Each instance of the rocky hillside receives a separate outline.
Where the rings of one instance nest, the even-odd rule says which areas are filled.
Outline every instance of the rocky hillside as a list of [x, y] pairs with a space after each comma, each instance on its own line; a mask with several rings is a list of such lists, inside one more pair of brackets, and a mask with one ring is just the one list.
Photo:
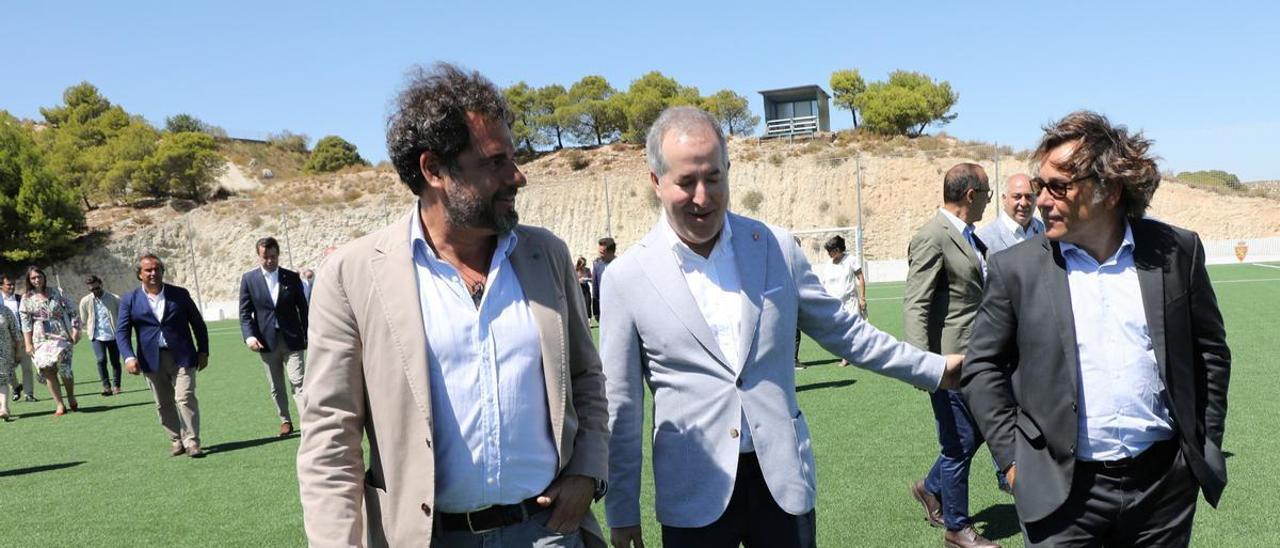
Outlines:
[[[257, 181], [262, 187], [183, 213], [169, 207], [146, 209], [112, 208], [90, 212], [89, 223], [98, 232], [89, 251], [54, 268], [74, 295], [83, 292], [78, 279], [90, 271], [103, 277], [109, 289], [120, 292], [134, 286], [134, 259], [142, 251], [153, 251], [167, 260], [170, 281], [193, 289], [198, 285], [204, 302], [222, 303], [223, 315], [231, 318], [240, 274], [256, 265], [253, 244], [261, 236], [274, 235], [283, 243], [282, 264], [296, 269], [317, 265], [325, 247], [340, 245], [407, 214], [414, 199], [389, 169], [368, 169], [325, 176]], [[909, 237], [939, 206], [943, 172], [959, 161], [978, 161], [994, 179], [1026, 171], [1025, 156], [1003, 150], [998, 167], [991, 159], [992, 147], [967, 145], [944, 137], [888, 141], [844, 141], [830, 138], [800, 143], [746, 139], [731, 142], [732, 209], [797, 231], [856, 225], [857, 162], [851, 158], [861, 153], [863, 206], [867, 260], [903, 258]], [[611, 232], [623, 251], [650, 230], [658, 212], [640, 147], [619, 144], [588, 151], [560, 151], [522, 165], [531, 183], [517, 197], [523, 222], [548, 227], [565, 239], [574, 253], [591, 258], [598, 238]], [[1157, 193], [1152, 215], [1198, 231], [1207, 239], [1280, 236], [1280, 199], [1224, 195], [1166, 180]], [[816, 257], [826, 233], [804, 238], [805, 249]], [[255, 172], [245, 169], [234, 177], [253, 179]], [[985, 220], [995, 219], [995, 204], [987, 210]], [[255, 186], [237, 180], [241, 189]]]

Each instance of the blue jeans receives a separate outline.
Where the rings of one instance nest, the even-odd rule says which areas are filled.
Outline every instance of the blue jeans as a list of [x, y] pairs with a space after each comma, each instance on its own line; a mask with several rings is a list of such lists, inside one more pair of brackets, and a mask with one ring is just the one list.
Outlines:
[[969, 514], [969, 493], [968, 478], [972, 457], [982, 443], [983, 439], [969, 413], [960, 392], [949, 390], [936, 390], [930, 397], [937, 426], [940, 449], [940, 454], [925, 479], [925, 488], [938, 497], [941, 503], [944, 522], [947, 530], [956, 531], [972, 524], [972, 519]]
[[[102, 385], [104, 389], [108, 389], [112, 387], [120, 388], [121, 384], [121, 366], [119, 352], [118, 348], [114, 340], [110, 341], [105, 341], [91, 340], [92, 346], [96, 358], [97, 366]], [[107, 365], [109, 357], [114, 375], [114, 383], [111, 382], [111, 378], [108, 374]]]

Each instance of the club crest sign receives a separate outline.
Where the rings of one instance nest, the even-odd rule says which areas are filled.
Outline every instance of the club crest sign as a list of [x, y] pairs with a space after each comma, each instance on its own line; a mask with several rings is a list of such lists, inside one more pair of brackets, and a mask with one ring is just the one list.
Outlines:
[[1247, 254], [1248, 250], [1248, 244], [1244, 241], [1239, 241], [1236, 245], [1234, 249], [1238, 261], [1243, 262]]

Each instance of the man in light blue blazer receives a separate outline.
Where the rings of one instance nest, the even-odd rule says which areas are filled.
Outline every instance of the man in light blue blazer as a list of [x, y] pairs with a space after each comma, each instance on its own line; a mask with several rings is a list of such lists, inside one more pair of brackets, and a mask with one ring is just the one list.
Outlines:
[[1007, 179], [1005, 190], [1001, 195], [1003, 215], [998, 215], [996, 219], [975, 231], [978, 239], [986, 245], [988, 250], [988, 257], [1044, 232], [1044, 225], [1042, 221], [1034, 217], [1036, 196], [1032, 192], [1029, 175], [1015, 174]]
[[653, 186], [663, 212], [650, 234], [606, 270], [601, 307], [612, 311], [602, 318], [600, 340], [612, 430], [606, 512], [614, 546], [643, 546], [639, 500], [642, 456], [643, 384], [647, 382], [654, 399], [653, 461], [657, 512], [664, 546], [815, 546], [816, 474], [808, 427], [795, 399], [794, 332], [797, 327], [830, 351], [866, 369], [930, 390], [956, 386], [960, 356], [943, 357], [903, 344], [843, 309], [839, 300], [827, 294], [788, 232], [729, 212], [728, 157], [723, 133], [711, 115], [692, 107], [672, 107], [661, 114], [648, 133], [647, 152]]

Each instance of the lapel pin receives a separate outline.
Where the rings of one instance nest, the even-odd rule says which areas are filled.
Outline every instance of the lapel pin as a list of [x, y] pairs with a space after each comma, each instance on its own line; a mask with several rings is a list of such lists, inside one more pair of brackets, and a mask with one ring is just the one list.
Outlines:
[[754, 241], [758, 241], [760, 238], [760, 236], [758, 232], [753, 232], [753, 239]]

